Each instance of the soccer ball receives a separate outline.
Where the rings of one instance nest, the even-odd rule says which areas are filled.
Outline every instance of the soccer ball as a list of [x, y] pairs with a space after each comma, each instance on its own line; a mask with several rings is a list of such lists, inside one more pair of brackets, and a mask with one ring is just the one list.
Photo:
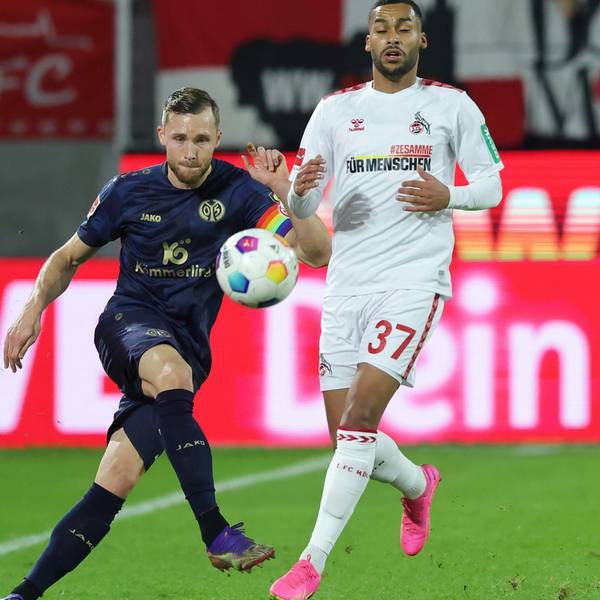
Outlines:
[[229, 237], [220, 249], [216, 264], [216, 274], [218, 282], [224, 293], [238, 303], [248, 307], [261, 308], [277, 304], [289, 295], [296, 283], [298, 271], [298, 262], [296, 254], [283, 238], [266, 230], [254, 228], [241, 231]]

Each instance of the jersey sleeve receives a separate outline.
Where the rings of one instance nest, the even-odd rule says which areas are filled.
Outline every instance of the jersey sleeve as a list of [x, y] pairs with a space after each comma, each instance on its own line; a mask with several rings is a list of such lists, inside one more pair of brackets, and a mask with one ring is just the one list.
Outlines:
[[492, 175], [504, 168], [500, 156], [486, 124], [484, 116], [476, 104], [466, 93], [461, 93], [453, 140], [454, 151], [457, 161], [466, 177], [470, 181], [478, 178]]
[[252, 181], [247, 188], [249, 195], [244, 204], [244, 218], [243, 229], [252, 228], [259, 228], [268, 230], [283, 237], [287, 235], [292, 228], [292, 223], [278, 197], [268, 188], [257, 182]]
[[77, 236], [86, 244], [93, 247], [99, 247], [121, 236], [121, 221], [122, 205], [120, 197], [116, 189], [117, 178], [115, 177], [104, 186], [92, 204], [85, 219], [77, 229]]
[[300, 169], [304, 163], [320, 154], [326, 161], [326, 173], [321, 181], [318, 189], [322, 193], [326, 186], [333, 172], [333, 160], [332, 143], [327, 124], [326, 114], [327, 108], [325, 99], [322, 99], [315, 109], [305, 129], [295, 161], [289, 178], [292, 183], [294, 182]]

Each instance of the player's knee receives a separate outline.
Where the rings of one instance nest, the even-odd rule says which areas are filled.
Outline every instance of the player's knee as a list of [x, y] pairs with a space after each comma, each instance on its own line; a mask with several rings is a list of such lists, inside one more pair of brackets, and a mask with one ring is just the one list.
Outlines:
[[347, 408], [342, 417], [340, 425], [344, 427], [356, 430], [369, 429], [376, 429], [378, 425], [377, 420], [377, 414], [373, 407], [366, 405], [361, 405], [354, 403]]
[[136, 464], [127, 464], [117, 461], [112, 461], [111, 463], [102, 467], [97, 474], [95, 481], [100, 486], [114, 494], [122, 498], [126, 498], [135, 487], [139, 481], [143, 473], [143, 468]]
[[193, 392], [193, 380], [191, 367], [182, 361], [177, 363], [169, 362], [165, 362], [160, 370], [157, 374], [153, 385], [157, 393], [173, 389], [185, 389]]

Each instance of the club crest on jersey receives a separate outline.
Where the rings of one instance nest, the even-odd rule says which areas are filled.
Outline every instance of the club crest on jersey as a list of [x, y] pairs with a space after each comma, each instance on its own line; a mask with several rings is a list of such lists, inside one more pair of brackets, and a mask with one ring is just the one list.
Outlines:
[[204, 220], [208, 222], [218, 222], [225, 216], [225, 206], [219, 199], [209, 199], [201, 202], [198, 209], [199, 216]]
[[364, 119], [362, 118], [354, 118], [352, 119], [351, 120], [351, 124], [353, 126], [349, 128], [348, 131], [353, 132], [364, 131], [365, 128], [364, 123]]
[[168, 338], [172, 337], [170, 333], [168, 331], [160, 329], [153, 328], [151, 329], [150, 329], [145, 332], [147, 336], [154, 337], [164, 337]]
[[409, 127], [409, 131], [413, 134], [419, 134], [426, 130], [426, 134], [430, 134], [431, 126], [429, 122], [422, 116], [420, 112], [415, 113], [415, 120], [411, 123]]
[[327, 375], [332, 375], [332, 369], [331, 364], [327, 361], [322, 353], [320, 355], [319, 369], [319, 373], [321, 377], [323, 377]]

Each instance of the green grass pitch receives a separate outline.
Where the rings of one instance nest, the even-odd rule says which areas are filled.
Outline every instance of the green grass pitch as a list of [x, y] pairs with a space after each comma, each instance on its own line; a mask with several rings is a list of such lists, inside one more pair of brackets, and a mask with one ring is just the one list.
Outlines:
[[[434, 462], [444, 477], [434, 504], [431, 539], [419, 557], [404, 557], [398, 544], [399, 494], [389, 487], [372, 481], [332, 554], [317, 599], [496, 600], [577, 600], [600, 599], [600, 447], [435, 446], [409, 448], [406, 453], [417, 462]], [[220, 506], [230, 521], [245, 520], [249, 535], [276, 546], [277, 558], [249, 575], [235, 572], [228, 575], [213, 569], [206, 558], [195, 521], [186, 503], [116, 522], [110, 534], [81, 566], [44, 594], [44, 600], [70, 599], [85, 600], [236, 600], [267, 599], [269, 584], [289, 568], [303, 548], [314, 523], [325, 468], [283, 480], [259, 483], [221, 493]], [[46, 531], [87, 489], [101, 453], [89, 450], [0, 451], [0, 547], [17, 538]], [[215, 477], [219, 481], [286, 466], [329, 454], [327, 450], [215, 449]], [[149, 471], [127, 503], [133, 505], [174, 492], [179, 488], [165, 456]], [[38, 545], [0, 555], [0, 594], [7, 593], [28, 570], [44, 545]]]

